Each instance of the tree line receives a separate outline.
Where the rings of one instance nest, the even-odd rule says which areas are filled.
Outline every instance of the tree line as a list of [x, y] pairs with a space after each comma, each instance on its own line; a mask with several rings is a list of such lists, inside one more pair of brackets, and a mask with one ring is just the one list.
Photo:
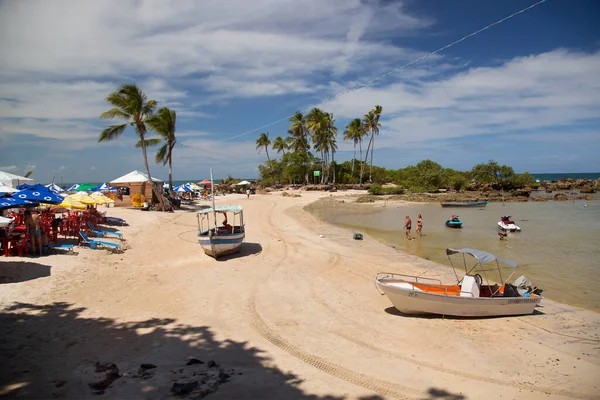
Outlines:
[[[379, 135], [380, 119], [383, 107], [377, 105], [361, 118], [352, 119], [347, 125], [343, 134], [343, 140], [352, 141], [354, 146], [353, 160], [338, 163], [334, 160], [337, 149], [337, 132], [334, 115], [314, 107], [306, 116], [297, 111], [289, 120], [288, 136], [284, 137], [279, 136], [271, 140], [268, 133], [261, 133], [256, 141], [256, 148], [259, 153], [264, 149], [267, 157], [266, 163], [258, 166], [261, 179], [264, 185], [283, 184], [328, 184], [361, 184], [367, 182], [381, 185], [392, 183], [415, 192], [432, 192], [441, 188], [459, 190], [470, 188], [475, 189], [486, 187], [499, 190], [504, 189], [508, 190], [521, 188], [534, 184], [534, 177], [528, 173], [516, 174], [512, 167], [500, 164], [492, 160], [486, 163], [478, 164], [468, 171], [460, 171], [443, 167], [432, 160], [424, 160], [415, 165], [395, 170], [374, 166], [373, 159], [375, 137]], [[269, 148], [282, 156], [273, 160], [269, 155]], [[363, 157], [363, 142], [368, 139], [364, 159]], [[319, 176], [311, 175], [313, 171], [319, 171]], [[355, 157], [358, 148], [359, 158]], [[368, 167], [368, 178], [366, 173]]]
[[[268, 133], [261, 133], [256, 141], [256, 148], [259, 153], [264, 149], [267, 157], [267, 165], [259, 165], [259, 169], [262, 179], [269, 183], [330, 183], [335, 183], [339, 181], [338, 165], [335, 161], [335, 154], [338, 148], [337, 143], [337, 136], [338, 132], [333, 114], [314, 107], [304, 116], [299, 110], [289, 120], [288, 136], [284, 138], [280, 136], [271, 141]], [[379, 133], [379, 120], [382, 113], [381, 105], [377, 105], [364, 115], [363, 119], [357, 118], [351, 121], [347, 126], [344, 132], [344, 140], [352, 140], [354, 145], [354, 156], [352, 162], [351, 177], [361, 184], [364, 180], [365, 167], [369, 165], [369, 181], [372, 181], [374, 140]], [[268, 154], [269, 147], [278, 153], [283, 153], [280, 160], [272, 160]], [[368, 136], [368, 144], [363, 162], [362, 155], [362, 143]], [[360, 160], [356, 160], [356, 149], [358, 145], [360, 153]], [[318, 171], [319, 175], [310, 177], [310, 171]], [[358, 162], [360, 168], [354, 168]]]

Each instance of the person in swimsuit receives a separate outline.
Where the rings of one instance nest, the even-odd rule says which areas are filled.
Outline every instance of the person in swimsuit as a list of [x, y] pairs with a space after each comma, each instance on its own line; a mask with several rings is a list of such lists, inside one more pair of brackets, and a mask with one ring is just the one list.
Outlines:
[[404, 228], [406, 236], [409, 240], [413, 240], [412, 236], [410, 235], [411, 227], [412, 222], [409, 216], [407, 214], [406, 218]]
[[417, 226], [416, 232], [421, 238], [422, 236], [422, 230], [423, 222], [421, 214], [418, 215]]
[[27, 231], [28, 231], [30, 238], [33, 254], [35, 254], [36, 243], [39, 250], [39, 256], [43, 255], [42, 254], [41, 227], [40, 226], [39, 215], [35, 214], [36, 215], [32, 214], [30, 210], [26, 210], [24, 214], [25, 218], [24, 219]]

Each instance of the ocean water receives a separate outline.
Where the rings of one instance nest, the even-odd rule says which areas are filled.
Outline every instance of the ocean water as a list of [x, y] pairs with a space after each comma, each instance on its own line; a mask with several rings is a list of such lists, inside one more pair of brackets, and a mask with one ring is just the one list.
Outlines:
[[596, 173], [532, 173], [535, 179], [542, 181], [557, 181], [563, 179], [582, 179], [595, 180], [600, 178], [600, 172]]
[[[490, 252], [499, 257], [516, 262], [519, 266], [513, 278], [524, 275], [531, 279], [534, 285], [544, 289], [544, 297], [600, 312], [600, 291], [596, 290], [600, 282], [600, 200], [555, 202], [491, 203], [485, 208], [443, 208], [437, 203], [412, 205], [378, 202], [373, 206], [338, 202], [334, 200], [322, 200], [306, 207], [312, 214], [330, 223], [356, 231], [360, 231], [380, 241], [417, 256], [450, 266], [444, 249], [469, 247]], [[523, 230], [517, 233], [509, 233], [506, 240], [499, 240], [497, 223], [502, 215], [509, 215]], [[423, 236], [413, 241], [406, 240], [403, 229], [406, 214], [411, 217], [414, 237], [417, 217], [420, 212], [424, 221]], [[445, 227], [445, 222], [453, 213], [459, 215], [464, 224], [464, 229], [453, 229]]]

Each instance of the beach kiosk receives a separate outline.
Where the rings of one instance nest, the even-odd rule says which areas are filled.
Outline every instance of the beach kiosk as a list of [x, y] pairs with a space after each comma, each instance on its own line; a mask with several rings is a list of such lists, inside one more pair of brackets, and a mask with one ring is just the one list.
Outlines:
[[123, 206], [128, 207], [132, 206], [142, 207], [146, 204], [154, 203], [158, 202], [153, 193], [152, 187], [156, 185], [162, 192], [163, 180], [153, 177], [152, 178], [152, 186], [149, 183], [147, 175], [139, 171], [136, 170], [110, 181], [109, 186], [120, 188], [124, 187], [129, 188], [129, 195], [118, 196], [115, 200], [115, 206]]

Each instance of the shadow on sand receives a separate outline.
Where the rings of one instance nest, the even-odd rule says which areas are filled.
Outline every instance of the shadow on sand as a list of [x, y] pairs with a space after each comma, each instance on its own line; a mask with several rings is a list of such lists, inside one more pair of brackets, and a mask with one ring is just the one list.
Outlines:
[[[464, 317], [443, 315], [431, 314], [405, 314], [401, 312], [392, 306], [385, 309], [385, 312], [391, 315], [400, 316], [408, 318], [433, 319], [441, 319], [464, 320], [475, 320], [490, 319], [505, 318], [509, 318], [512, 316], [491, 316], [469, 317]], [[536, 307], [532, 315], [544, 315], [544, 313]], [[518, 315], [514, 316], [518, 318]]]
[[238, 258], [254, 255], [260, 254], [262, 251], [262, 247], [259, 243], [243, 242], [240, 251], [231, 255], [221, 256], [216, 260], [221, 261], [225, 261]]
[[[294, 374], [279, 370], [264, 351], [233, 340], [217, 340], [209, 327], [182, 325], [171, 319], [152, 319], [134, 322], [124, 322], [106, 318], [83, 317], [86, 308], [77, 308], [67, 303], [40, 305], [18, 303], [0, 313], [0, 357], [3, 361], [0, 370], [0, 398], [95, 398], [89, 385], [97, 380], [96, 363], [115, 363], [120, 375], [105, 391], [104, 398], [164, 398], [170, 396], [175, 374], [185, 368], [188, 360], [195, 358], [206, 363], [213, 359], [221, 368], [233, 369], [232, 374], [211, 397], [234, 399], [307, 399], [340, 400], [345, 398], [333, 395], [319, 396], [305, 393], [300, 387], [303, 380]], [[154, 373], [150, 378], [135, 377], [141, 364], [155, 364]], [[378, 396], [367, 396], [360, 399], [383, 399]]]
[[51, 268], [50, 266], [34, 262], [26, 261], [3, 261], [0, 265], [0, 284], [22, 282], [36, 279], [42, 277], [46, 277], [51, 275]]

